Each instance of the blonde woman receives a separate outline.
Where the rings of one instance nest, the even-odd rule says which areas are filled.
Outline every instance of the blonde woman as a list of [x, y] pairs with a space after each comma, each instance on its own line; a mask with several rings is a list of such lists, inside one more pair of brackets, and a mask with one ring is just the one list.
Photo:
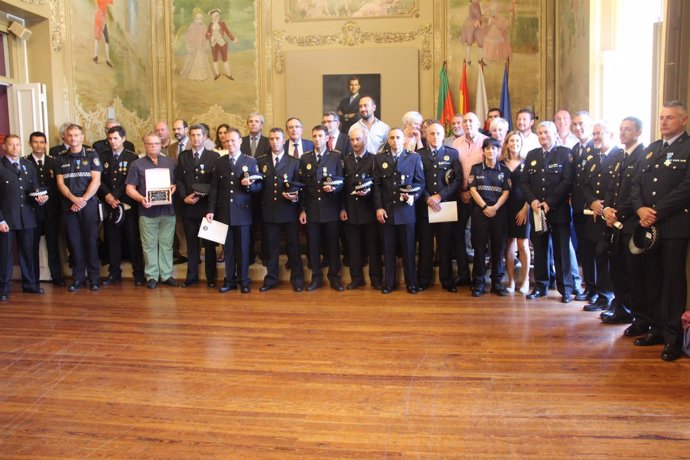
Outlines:
[[516, 250], [522, 267], [523, 279], [518, 289], [520, 293], [525, 294], [529, 293], [529, 274], [530, 260], [529, 241], [530, 225], [528, 215], [529, 207], [519, 186], [520, 176], [523, 172], [524, 166], [524, 159], [519, 155], [522, 147], [522, 138], [519, 132], [514, 130], [506, 135], [500, 160], [511, 172], [512, 188], [507, 202], [508, 216], [508, 230], [505, 255], [508, 280], [506, 288], [509, 292], [515, 292], [515, 272], [514, 261]]
[[423, 117], [419, 112], [409, 111], [403, 115], [402, 119], [403, 127], [405, 149], [409, 151], [414, 152], [424, 147], [421, 135], [421, 129], [423, 121]]

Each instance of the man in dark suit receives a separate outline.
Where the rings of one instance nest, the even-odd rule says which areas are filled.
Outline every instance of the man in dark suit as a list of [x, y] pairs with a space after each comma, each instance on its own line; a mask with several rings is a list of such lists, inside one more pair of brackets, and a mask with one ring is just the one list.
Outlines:
[[[203, 144], [209, 134], [204, 125], [196, 124], [189, 128], [190, 149], [183, 151], [178, 158], [178, 163], [176, 184], [179, 196], [182, 201], [180, 208], [184, 230], [188, 256], [186, 280], [180, 286], [188, 287], [199, 283], [199, 275], [200, 247], [199, 243], [198, 232], [203, 219], [208, 211], [208, 196], [194, 190], [194, 184], [211, 184], [216, 160], [220, 156], [217, 152], [205, 149]], [[217, 261], [214, 242], [207, 240], [202, 240], [205, 252], [205, 271], [208, 288], [215, 288], [217, 269], [216, 265]]]
[[341, 122], [337, 113], [333, 112], [328, 112], [323, 114], [322, 124], [328, 129], [327, 142], [328, 150], [339, 152], [343, 158], [348, 154], [352, 152], [352, 147], [347, 132], [341, 132], [340, 127]]
[[35, 240], [33, 247], [35, 269], [36, 277], [40, 279], [39, 253], [40, 241], [41, 236], [45, 236], [48, 256], [48, 262], [52, 283], [58, 286], [66, 286], [63, 276], [59, 245], [60, 212], [60, 202], [55, 179], [57, 164], [56, 159], [46, 154], [46, 135], [41, 132], [34, 132], [30, 134], [29, 143], [32, 149], [32, 154], [25, 156], [27, 160], [33, 163], [38, 175], [39, 186], [47, 189], [49, 198], [45, 205], [36, 208], [37, 227], [34, 234]]
[[285, 141], [284, 150], [288, 155], [298, 159], [306, 152], [313, 150], [314, 148], [313, 141], [302, 139], [303, 129], [303, 125], [300, 119], [295, 117], [292, 117], [287, 120], [286, 125], [288, 140]]
[[690, 202], [690, 138], [685, 131], [688, 120], [687, 108], [678, 100], [665, 103], [660, 115], [660, 130], [663, 138], [649, 145], [638, 173], [633, 180], [631, 191], [632, 202], [643, 228], [657, 227], [658, 233], [657, 247], [645, 253], [645, 280], [646, 298], [655, 300], [651, 306], [651, 330], [643, 337], [636, 339], [635, 345], [642, 346], [665, 344], [660, 358], [667, 361], [678, 359], [682, 355], [681, 347], [683, 336], [681, 318], [686, 306], [687, 286], [685, 269], [688, 240], [690, 236], [690, 214], [688, 210]]
[[104, 215], [103, 225], [105, 237], [109, 255], [109, 274], [102, 284], [106, 286], [121, 282], [121, 267], [123, 239], [127, 246], [130, 261], [132, 265], [134, 281], [136, 286], [143, 286], [145, 282], [143, 255], [138, 223], [137, 203], [126, 194], [126, 179], [131, 163], [138, 159], [138, 155], [125, 147], [126, 133], [122, 126], [116, 125], [108, 129], [107, 138], [110, 148], [99, 154], [103, 169], [98, 195], [99, 199], [113, 212], [118, 209], [121, 205], [131, 207], [125, 211], [123, 222], [119, 224], [112, 221]]
[[[419, 197], [424, 186], [424, 176], [421, 159], [418, 153], [404, 151], [404, 135], [402, 129], [394, 128], [389, 131], [388, 138], [389, 151], [376, 155], [373, 169], [374, 187], [374, 205], [376, 209], [376, 216], [383, 229], [385, 277], [382, 293], [389, 294], [395, 289], [396, 249], [399, 243], [402, 249], [404, 275], [407, 291], [411, 294], [417, 294], [415, 282], [415, 226], [416, 218], [414, 202]], [[408, 193], [402, 192], [399, 188], [408, 184], [413, 191]]]
[[322, 125], [317, 125], [311, 130], [315, 149], [304, 154], [300, 160], [300, 177], [305, 186], [304, 196], [301, 202], [300, 223], [307, 226], [308, 244], [308, 256], [312, 272], [312, 278], [310, 283], [307, 287], [307, 291], [312, 291], [320, 288], [323, 282], [323, 276], [321, 268], [321, 252], [325, 254], [328, 267], [328, 277], [331, 288], [337, 291], [344, 291], [340, 277], [341, 267], [339, 241], [340, 230], [339, 226], [340, 196], [342, 189], [342, 182], [338, 185], [330, 185], [327, 178], [342, 177], [342, 158], [340, 153], [328, 150], [327, 145], [328, 129]]
[[176, 160], [182, 152], [191, 148], [189, 132], [190, 131], [188, 122], [182, 119], [178, 119], [174, 121], [172, 126], [173, 130], [173, 134], [175, 141], [170, 143], [168, 147], [168, 156]]
[[62, 142], [58, 144], [51, 147], [50, 148], [48, 153], [51, 157], [55, 158], [63, 152], [69, 149], [69, 146], [66, 140], [65, 133], [66, 128], [72, 124], [71, 122], [64, 122], [59, 128], [59, 135]]
[[249, 293], [251, 289], [249, 275], [250, 234], [252, 222], [252, 194], [261, 191], [262, 183], [248, 177], [258, 174], [256, 158], [241, 153], [241, 133], [235, 128], [229, 128], [227, 135], [228, 143], [228, 155], [220, 158], [216, 161], [211, 190], [209, 194], [207, 220], [211, 221], [215, 217], [219, 221], [228, 225], [228, 231], [225, 243], [225, 267], [226, 277], [223, 285], [219, 288], [219, 292], [224, 293], [236, 289], [238, 281], [242, 293]]
[[444, 128], [438, 123], [432, 123], [427, 130], [427, 140], [428, 146], [419, 152], [421, 157], [425, 176], [425, 187], [417, 204], [417, 226], [420, 244], [417, 277], [419, 290], [428, 289], [432, 281], [434, 252], [434, 237], [439, 254], [439, 277], [442, 287], [450, 292], [457, 292], [452, 271], [452, 234], [453, 222], [429, 223], [429, 213], [440, 211], [440, 203], [456, 200], [462, 177], [462, 171], [459, 161], [458, 151], [451, 147], [444, 146]]
[[39, 287], [37, 274], [33, 256], [34, 234], [36, 227], [36, 220], [32, 200], [40, 205], [48, 201], [48, 194], [31, 198], [28, 194], [36, 190], [39, 186], [38, 178], [32, 162], [21, 158], [21, 139], [16, 135], [11, 134], [5, 137], [4, 145], [6, 154], [2, 159], [0, 167], [0, 301], [8, 301], [13, 267], [13, 246], [16, 239], [19, 255], [19, 260], [23, 281], [23, 293], [44, 294], [43, 289]]
[[[601, 321], [607, 324], [621, 324], [633, 322], [624, 332], [624, 336], [633, 337], [646, 334], [649, 330], [651, 322], [648, 304], [645, 298], [643, 256], [634, 255], [628, 250], [631, 234], [640, 221], [632, 207], [630, 196], [631, 184], [643, 156], [644, 145], [638, 140], [642, 133], [642, 121], [635, 117], [627, 117], [622, 120], [619, 134], [624, 150], [613, 168], [611, 184], [604, 200], [603, 214], [610, 233], [620, 231], [620, 235], [611, 255], [611, 276], [615, 298], [610, 308], [601, 314]], [[618, 231], [612, 226], [618, 221], [624, 227]]]
[[258, 112], [252, 112], [248, 117], [246, 122], [249, 134], [241, 138], [241, 153], [256, 158], [271, 153], [269, 142], [267, 137], [262, 135], [262, 130], [264, 123], [264, 116]]
[[[107, 139], [109, 130], [114, 127], [122, 125], [116, 120], [111, 118], [107, 120], [105, 124], [104, 131], [106, 138], [96, 141], [93, 145], [93, 149], [97, 151], [98, 155], [110, 149], [110, 145]], [[135, 152], [135, 147], [133, 143], [125, 139], [124, 145], [124, 149], [131, 152]]]
[[342, 121], [340, 129], [343, 134], [347, 134], [351, 126], [359, 120], [359, 106], [360, 96], [359, 91], [361, 87], [359, 77], [353, 76], [348, 79], [348, 88], [350, 95], [342, 99], [339, 104], [336, 111]]
[[[521, 177], [521, 187], [527, 201], [531, 207], [531, 240], [533, 244], [535, 257], [534, 264], [535, 287], [531, 293], [527, 295], [527, 300], [546, 296], [549, 283], [548, 255], [550, 238], [552, 239], [556, 272], [556, 284], [563, 303], [570, 303], [575, 289], [570, 264], [570, 230], [571, 210], [568, 200], [573, 180], [573, 167], [571, 153], [569, 149], [555, 145], [556, 128], [554, 122], [543, 121], [538, 125], [537, 133], [541, 147], [530, 151], [526, 156], [524, 173]], [[541, 233], [535, 232], [534, 219], [541, 211], [546, 215], [547, 228]]]
[[270, 129], [269, 140], [272, 151], [271, 155], [266, 155], [258, 159], [258, 166], [260, 171], [264, 176], [261, 194], [261, 206], [264, 225], [264, 235], [267, 241], [267, 273], [260, 291], [265, 292], [273, 288], [278, 284], [279, 274], [279, 253], [281, 232], [285, 233], [286, 247], [291, 273], [290, 280], [294, 291], [301, 292], [304, 286], [304, 273], [299, 248], [298, 226], [299, 200], [298, 195], [291, 193], [295, 187], [292, 183], [299, 179], [299, 160], [288, 155], [284, 149], [284, 131], [278, 127]]
[[356, 128], [349, 133], [350, 141], [354, 151], [343, 158], [344, 188], [341, 203], [340, 219], [344, 224], [347, 243], [346, 247], [349, 252], [349, 265], [351, 281], [347, 286], [348, 291], [364, 286], [363, 261], [364, 247], [368, 256], [369, 270], [369, 276], [372, 288], [380, 290], [382, 278], [381, 252], [378, 229], [373, 201], [372, 186], [358, 190], [355, 186], [362, 185], [372, 178], [374, 159], [374, 154], [366, 151], [367, 139], [362, 129]]

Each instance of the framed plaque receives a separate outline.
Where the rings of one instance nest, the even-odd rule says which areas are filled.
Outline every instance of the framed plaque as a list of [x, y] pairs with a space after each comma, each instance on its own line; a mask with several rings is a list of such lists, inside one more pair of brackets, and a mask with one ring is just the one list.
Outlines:
[[146, 195], [147, 199], [151, 205], [168, 205], [172, 204], [172, 199], [170, 175], [170, 170], [167, 168], [154, 168], [145, 170], [146, 190]]

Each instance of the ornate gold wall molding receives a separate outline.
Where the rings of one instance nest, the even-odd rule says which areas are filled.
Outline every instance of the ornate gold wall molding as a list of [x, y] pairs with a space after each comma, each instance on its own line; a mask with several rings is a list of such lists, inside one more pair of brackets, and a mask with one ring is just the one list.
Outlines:
[[88, 110], [82, 107], [78, 93], [75, 97], [75, 107], [76, 117], [75, 122], [83, 127], [85, 137], [90, 144], [103, 137], [103, 128], [105, 120], [108, 118], [108, 107], [114, 107], [117, 119], [127, 129], [127, 138], [137, 146], [141, 146], [141, 140], [145, 134], [152, 130], [154, 123], [153, 119], [151, 115], [146, 119], [141, 119], [134, 110], [132, 111], [125, 107], [119, 98], [115, 98], [110, 106], [104, 106], [98, 103], [92, 110]]
[[42, 6], [43, 5], [45, 4], [45, 0], [22, 0], [22, 2], [29, 4]]
[[[60, 52], [63, 50], [65, 41], [65, 13], [63, 0], [50, 0], [50, 36], [52, 48], [54, 52]], [[43, 0], [40, 0], [40, 4], [44, 4]]]
[[420, 60], [423, 70], [429, 70], [432, 66], [432, 51], [431, 47], [432, 29], [431, 23], [419, 26], [416, 30], [405, 32], [371, 32], [363, 31], [359, 25], [352, 21], [347, 21], [341, 29], [340, 33], [334, 34], [312, 35], [288, 35], [282, 30], [273, 31], [273, 64], [276, 73], [283, 73], [285, 65], [284, 59], [283, 43], [301, 47], [316, 47], [332, 45], [349, 46], [356, 46], [371, 42], [379, 44], [391, 44], [411, 42], [421, 38], [421, 53]]
[[248, 134], [244, 117], [239, 114], [226, 113], [221, 106], [217, 104], [213, 104], [206, 113], [193, 115], [191, 122], [205, 122], [209, 127], [213, 138], [215, 138], [215, 131], [220, 124], [225, 123], [237, 128], [241, 131], [243, 135]]

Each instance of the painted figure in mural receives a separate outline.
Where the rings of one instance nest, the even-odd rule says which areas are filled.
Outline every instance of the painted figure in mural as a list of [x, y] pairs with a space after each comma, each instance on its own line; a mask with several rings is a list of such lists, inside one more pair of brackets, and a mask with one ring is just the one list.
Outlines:
[[110, 60], [109, 47], [109, 36], [107, 24], [107, 13], [108, 5], [112, 5], [113, 0], [97, 0], [97, 5], [94, 20], [94, 54], [93, 61], [98, 64], [98, 52], [100, 39], [103, 38], [107, 66], [113, 67]]
[[471, 53], [472, 45], [476, 43], [479, 49], [479, 60], [482, 60], [483, 56], [484, 36], [484, 30], [482, 26], [483, 17], [481, 7], [479, 0], [471, 0], [469, 7], [468, 14], [463, 24], [461, 31], [461, 36], [463, 41], [467, 47], [467, 63], [471, 65]]
[[508, 58], [512, 53], [512, 47], [510, 38], [512, 25], [510, 19], [501, 14], [500, 7], [497, 0], [492, 0], [488, 7], [488, 23], [485, 28], [484, 37], [484, 58], [491, 61], [502, 61]]
[[230, 65], [228, 59], [228, 40], [235, 43], [239, 40], [231, 33], [226, 24], [220, 17], [221, 10], [216, 8], [208, 12], [212, 19], [206, 33], [206, 37], [209, 41], [211, 46], [213, 61], [213, 69], [215, 73], [214, 79], [220, 78], [219, 59], [222, 59], [226, 78], [234, 80], [230, 70]]
[[206, 38], [207, 30], [207, 26], [204, 21], [204, 15], [201, 9], [194, 7], [193, 14], [193, 21], [189, 26], [185, 35], [185, 48], [187, 53], [185, 59], [181, 75], [186, 78], [191, 80], [202, 81], [213, 77], [213, 73], [209, 59], [209, 43]]

